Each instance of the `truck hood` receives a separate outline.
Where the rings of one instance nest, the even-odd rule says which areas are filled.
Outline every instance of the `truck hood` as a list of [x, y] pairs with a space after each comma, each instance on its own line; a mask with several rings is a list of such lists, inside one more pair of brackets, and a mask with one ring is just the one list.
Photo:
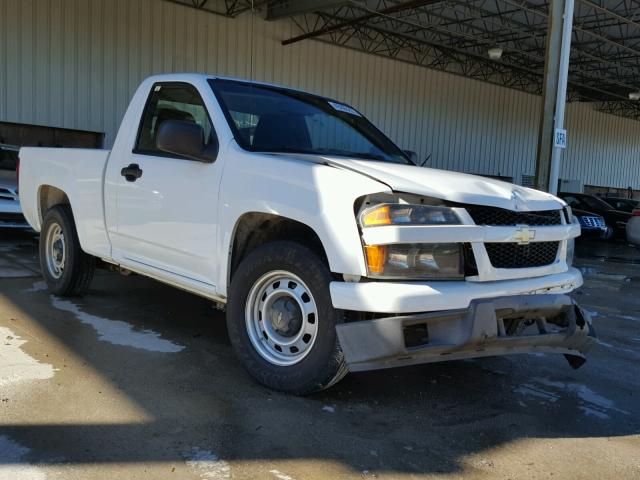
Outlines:
[[323, 164], [359, 173], [388, 186], [392, 191], [416, 194], [457, 203], [489, 206], [517, 211], [557, 210], [567, 205], [562, 199], [545, 192], [485, 177], [437, 169], [386, 162], [341, 157], [306, 154], [273, 153], [272, 155], [287, 157], [303, 161]]
[[550, 194], [536, 190], [484, 177], [450, 171], [384, 162], [332, 157], [321, 157], [325, 162], [335, 167], [347, 169], [367, 176], [385, 184], [395, 191], [422, 195], [453, 202], [497, 207], [511, 210], [530, 211], [561, 209], [566, 203]]

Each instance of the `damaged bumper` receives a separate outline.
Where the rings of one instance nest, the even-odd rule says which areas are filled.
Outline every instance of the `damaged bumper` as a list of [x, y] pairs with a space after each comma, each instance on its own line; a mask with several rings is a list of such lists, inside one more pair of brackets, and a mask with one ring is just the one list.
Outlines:
[[589, 315], [565, 294], [543, 294], [539, 295], [520, 295], [474, 300], [464, 309], [414, 314], [347, 323], [336, 326], [341, 346], [351, 371], [362, 371], [406, 365], [518, 353], [544, 352], [563, 353], [571, 365], [576, 368], [584, 362], [583, 355], [597, 342]]

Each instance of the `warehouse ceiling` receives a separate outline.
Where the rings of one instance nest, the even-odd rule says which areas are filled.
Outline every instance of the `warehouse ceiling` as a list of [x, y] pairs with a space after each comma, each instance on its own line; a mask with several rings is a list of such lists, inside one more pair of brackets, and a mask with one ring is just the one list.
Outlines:
[[[253, 0], [168, 0], [229, 16], [235, 16], [253, 8], [268, 20], [291, 19], [300, 31], [295, 36], [283, 40], [283, 46], [314, 39], [350, 48], [537, 94], [542, 92], [549, 5], [545, 0], [475, 0], [470, 1], [446, 0]], [[640, 101], [629, 101], [629, 93], [640, 91], [640, 1], [623, 0], [575, 0], [575, 7], [569, 81], [569, 101], [592, 102], [595, 108], [611, 113], [640, 120]], [[490, 60], [488, 51], [493, 48], [502, 49], [500, 60]]]

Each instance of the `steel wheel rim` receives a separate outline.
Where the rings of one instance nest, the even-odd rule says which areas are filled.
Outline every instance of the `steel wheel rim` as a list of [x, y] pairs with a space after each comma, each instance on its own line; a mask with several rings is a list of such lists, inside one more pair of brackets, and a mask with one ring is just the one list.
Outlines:
[[47, 269], [49, 273], [53, 278], [57, 279], [61, 278], [64, 273], [64, 270], [66, 258], [66, 246], [63, 229], [58, 223], [52, 223], [47, 230], [45, 237], [45, 256]]
[[248, 295], [245, 310], [246, 329], [251, 343], [260, 356], [273, 365], [282, 366], [291, 366], [301, 361], [310, 353], [317, 338], [318, 326], [318, 315], [316, 302], [307, 285], [296, 275], [286, 271], [272, 271], [263, 275], [255, 282]]

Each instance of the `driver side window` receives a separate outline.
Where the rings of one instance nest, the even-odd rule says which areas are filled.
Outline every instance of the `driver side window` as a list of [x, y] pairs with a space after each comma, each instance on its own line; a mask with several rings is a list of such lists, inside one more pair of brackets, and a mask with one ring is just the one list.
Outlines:
[[205, 104], [194, 86], [183, 83], [160, 83], [154, 85], [147, 101], [143, 115], [134, 152], [149, 155], [168, 156], [168, 154], [159, 150], [156, 145], [156, 140], [159, 128], [164, 121], [171, 120], [176, 120], [195, 123], [201, 126], [204, 132], [204, 139], [205, 145], [209, 144], [215, 135], [210, 118], [204, 105]]

